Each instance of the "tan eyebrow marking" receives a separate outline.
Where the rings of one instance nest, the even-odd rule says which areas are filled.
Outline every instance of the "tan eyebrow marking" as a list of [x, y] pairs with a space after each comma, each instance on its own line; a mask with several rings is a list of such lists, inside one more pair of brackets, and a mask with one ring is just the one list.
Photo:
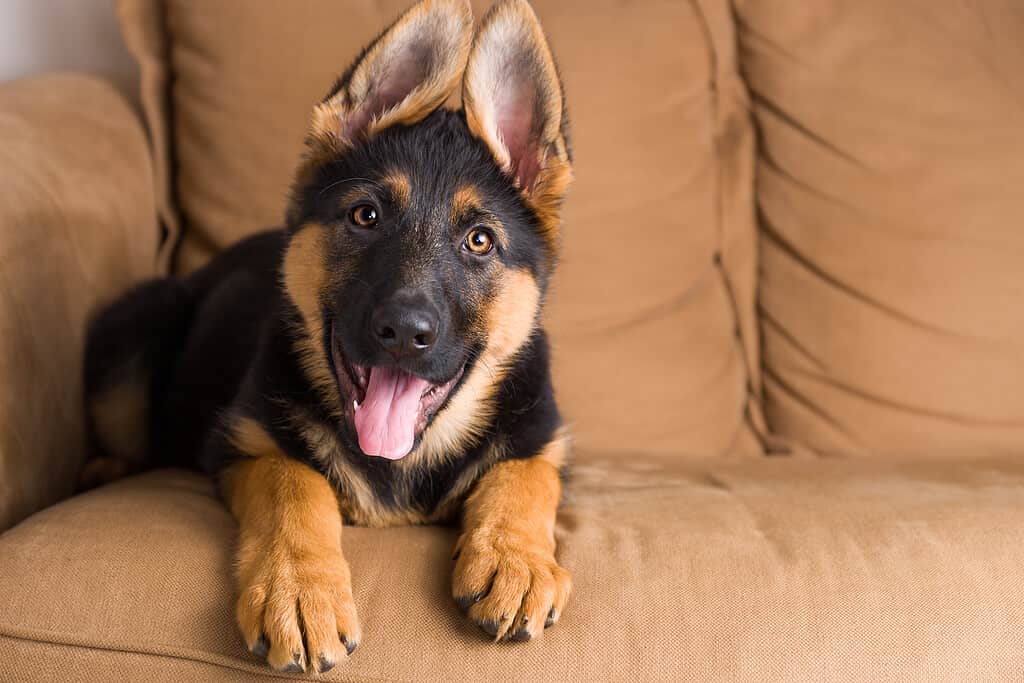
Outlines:
[[455, 192], [453, 197], [451, 209], [451, 219], [453, 223], [458, 223], [474, 211], [478, 211], [482, 209], [482, 199], [480, 194], [476, 187], [472, 185], [461, 185]]
[[483, 204], [483, 199], [477, 187], [471, 184], [463, 184], [455, 191], [452, 202], [450, 219], [453, 225], [457, 226], [476, 213], [479, 218], [478, 223], [490, 229], [500, 248], [507, 248], [509, 243], [508, 234], [499, 219], [486, 210]]
[[382, 183], [387, 189], [391, 195], [396, 205], [401, 209], [406, 209], [410, 206], [412, 189], [409, 177], [404, 173], [397, 171], [391, 171], [383, 177]]

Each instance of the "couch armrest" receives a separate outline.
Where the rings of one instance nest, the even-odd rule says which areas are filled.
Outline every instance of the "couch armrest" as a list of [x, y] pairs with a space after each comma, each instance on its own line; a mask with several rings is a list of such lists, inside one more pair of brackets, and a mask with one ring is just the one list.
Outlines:
[[153, 274], [158, 235], [153, 196], [152, 171], [145, 136], [138, 117], [112, 86], [101, 80], [77, 74], [53, 74], [0, 85], [0, 530], [72, 492], [84, 450], [84, 412], [82, 408], [81, 367], [86, 319], [96, 307], [140, 279]]

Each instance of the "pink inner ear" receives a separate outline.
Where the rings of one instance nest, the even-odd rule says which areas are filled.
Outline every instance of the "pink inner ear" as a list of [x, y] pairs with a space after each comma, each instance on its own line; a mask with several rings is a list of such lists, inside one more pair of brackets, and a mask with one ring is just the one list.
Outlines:
[[362, 135], [373, 118], [379, 116], [402, 102], [409, 94], [427, 78], [430, 55], [429, 45], [413, 43], [405, 46], [381, 64], [374, 65], [374, 71], [371, 75], [370, 89], [365, 100], [359, 103], [349, 114], [345, 122], [345, 134], [347, 138], [354, 139]]
[[531, 187], [539, 171], [538, 148], [538, 139], [533, 129], [536, 98], [536, 91], [527, 82], [519, 82], [498, 92], [495, 103], [496, 126], [511, 160], [511, 172], [521, 187], [527, 189]]

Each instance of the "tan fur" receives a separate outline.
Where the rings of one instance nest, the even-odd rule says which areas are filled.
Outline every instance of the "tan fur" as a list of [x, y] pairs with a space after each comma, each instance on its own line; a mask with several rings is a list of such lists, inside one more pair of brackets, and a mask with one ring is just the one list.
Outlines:
[[[326, 102], [317, 105], [313, 111], [308, 140], [310, 147], [314, 149], [321, 148], [326, 148], [337, 142], [343, 142], [340, 136], [340, 130], [347, 110], [339, 103]], [[348, 145], [347, 141], [338, 147], [339, 151], [344, 150]], [[313, 159], [314, 164], [319, 165], [319, 159]]]
[[523, 460], [508, 460], [498, 463], [481, 478], [464, 504], [463, 532], [457, 544], [457, 558], [453, 579], [453, 596], [459, 601], [470, 599], [469, 617], [480, 624], [494, 627], [496, 640], [511, 636], [518, 639], [539, 637], [547, 623], [556, 621], [562, 612], [571, 589], [571, 577], [555, 560], [554, 523], [561, 490], [558, 468], [552, 463], [564, 461], [566, 445], [564, 438], [556, 438], [539, 456]]
[[78, 475], [78, 490], [87, 490], [120, 479], [141, 469], [146, 455], [149, 412], [148, 380], [139, 358], [133, 358], [116, 374], [122, 379], [90, 397], [87, 408], [98, 439], [107, 454], [87, 461]]
[[568, 464], [571, 455], [572, 445], [572, 440], [571, 435], [567, 427], [563, 425], [555, 433], [552, 439], [541, 453], [536, 456], [538, 458], [549, 463], [559, 471]]
[[148, 380], [142, 369], [140, 360], [136, 357], [118, 375], [124, 379], [90, 397], [89, 409], [98, 438], [111, 456], [126, 463], [139, 463], [145, 457], [148, 414]]
[[352, 597], [350, 573], [341, 548], [342, 521], [334, 491], [329, 482], [317, 472], [282, 453], [268, 433], [253, 420], [243, 419], [230, 426], [232, 441], [246, 456], [223, 471], [221, 483], [224, 496], [240, 527], [240, 540], [237, 558], [238, 601], [236, 618], [249, 649], [255, 648], [262, 637], [269, 641], [268, 664], [279, 671], [296, 666], [315, 672], [333, 665], [346, 657], [346, 642], [350, 648], [359, 642], [361, 633]]
[[402, 171], [392, 170], [383, 179], [383, 184], [388, 190], [395, 203], [400, 210], [406, 210], [411, 206], [412, 190], [412, 186], [408, 175]]
[[440, 106], [457, 86], [468, 56], [471, 32], [472, 16], [468, 3], [463, 0], [422, 0], [402, 15], [369, 50], [353, 71], [349, 82], [341, 91], [315, 109], [312, 134], [317, 138], [331, 137], [347, 145], [354, 143], [345, 134], [345, 122], [368, 97], [372, 96], [374, 87], [387, 72], [388, 66], [399, 46], [429, 34], [433, 53], [430, 60], [433, 68], [425, 80], [415, 88], [397, 105], [372, 117], [364, 133], [367, 138], [392, 125], [411, 125], [421, 120]]
[[478, 189], [472, 185], [467, 184], [459, 187], [453, 195], [450, 218], [451, 223], [457, 225], [468, 215], [475, 211], [480, 210], [483, 204], [481, 196]]
[[511, 174], [512, 162], [498, 127], [497, 113], [491, 101], [495, 89], [505, 87], [509, 69], [527, 68], [540, 104], [539, 128], [537, 132], [539, 172], [531, 187], [520, 188], [524, 197], [537, 213], [552, 254], [557, 252], [557, 240], [560, 229], [560, 206], [572, 178], [572, 170], [563, 129], [563, 95], [557, 68], [540, 24], [529, 3], [524, 0], [501, 0], [485, 15], [473, 43], [463, 82], [463, 100], [468, 126], [475, 135], [485, 141], [501, 167]]
[[439, 503], [429, 522], [448, 522], [459, 518], [466, 495], [484, 472], [488, 470], [493, 464], [502, 460], [508, 453], [508, 445], [502, 441], [492, 444], [485, 455], [471, 464], [465, 466], [456, 480]]
[[408, 508], [391, 508], [384, 506], [359, 471], [347, 465], [345, 456], [335, 435], [316, 421], [293, 416], [293, 423], [297, 425], [313, 455], [324, 468], [337, 493], [337, 502], [345, 520], [350, 523], [370, 527], [384, 527], [426, 523], [427, 519], [418, 511]]
[[236, 417], [231, 420], [229, 430], [229, 441], [241, 454], [251, 457], [276, 456], [280, 449], [263, 427], [257, 420], [247, 417]]
[[470, 374], [448, 404], [436, 417], [424, 433], [419, 447], [408, 456], [396, 463], [401, 467], [409, 467], [442, 460], [461, 450], [480, 436], [495, 413], [494, 394], [516, 353], [528, 339], [536, 326], [540, 302], [540, 292], [536, 280], [525, 270], [509, 270], [504, 273], [495, 298], [489, 307], [490, 315], [487, 326], [488, 341]]
[[561, 207], [573, 178], [572, 166], [566, 156], [556, 156], [548, 160], [540, 171], [529, 196], [529, 200], [536, 213], [551, 253], [558, 253], [558, 242], [562, 220], [561, 215]]
[[324, 226], [314, 223], [302, 225], [292, 239], [285, 254], [282, 270], [284, 289], [301, 314], [304, 325], [294, 329], [294, 347], [307, 377], [327, 404], [340, 416], [340, 399], [332, 364], [322, 342], [324, 329], [319, 298], [329, 282], [324, 260], [327, 251], [325, 243], [326, 233]]

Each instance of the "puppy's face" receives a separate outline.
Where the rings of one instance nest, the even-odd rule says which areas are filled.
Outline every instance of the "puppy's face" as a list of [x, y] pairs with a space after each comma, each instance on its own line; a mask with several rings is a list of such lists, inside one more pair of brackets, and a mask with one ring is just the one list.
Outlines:
[[503, 311], [499, 288], [516, 276], [529, 279], [535, 289], [541, 289], [551, 257], [536, 218], [510, 179], [498, 167], [484, 144], [470, 134], [462, 116], [438, 110], [416, 125], [388, 128], [333, 163], [320, 168], [305, 190], [302, 222], [323, 226], [329, 275], [321, 295], [325, 340], [344, 403], [345, 426], [352, 443], [366, 454], [395, 458], [405, 456], [481, 356], [502, 316], [515, 311]]
[[[288, 218], [293, 237], [286, 260], [285, 285], [303, 316], [310, 340], [303, 349], [308, 372], [326, 384], [340, 416], [340, 434], [350, 451], [393, 459], [405, 457], [434, 429], [447, 443], [473, 427], [464, 408], [500, 380], [501, 370], [535, 328], [541, 297], [555, 257], [559, 205], [571, 173], [566, 149], [560, 85], [535, 17], [524, 1], [500, 4], [486, 17], [470, 54], [468, 9], [461, 2], [429, 0], [408, 11], [369, 48], [315, 113], [308, 159], [299, 172]], [[438, 109], [465, 71], [463, 113]]]

